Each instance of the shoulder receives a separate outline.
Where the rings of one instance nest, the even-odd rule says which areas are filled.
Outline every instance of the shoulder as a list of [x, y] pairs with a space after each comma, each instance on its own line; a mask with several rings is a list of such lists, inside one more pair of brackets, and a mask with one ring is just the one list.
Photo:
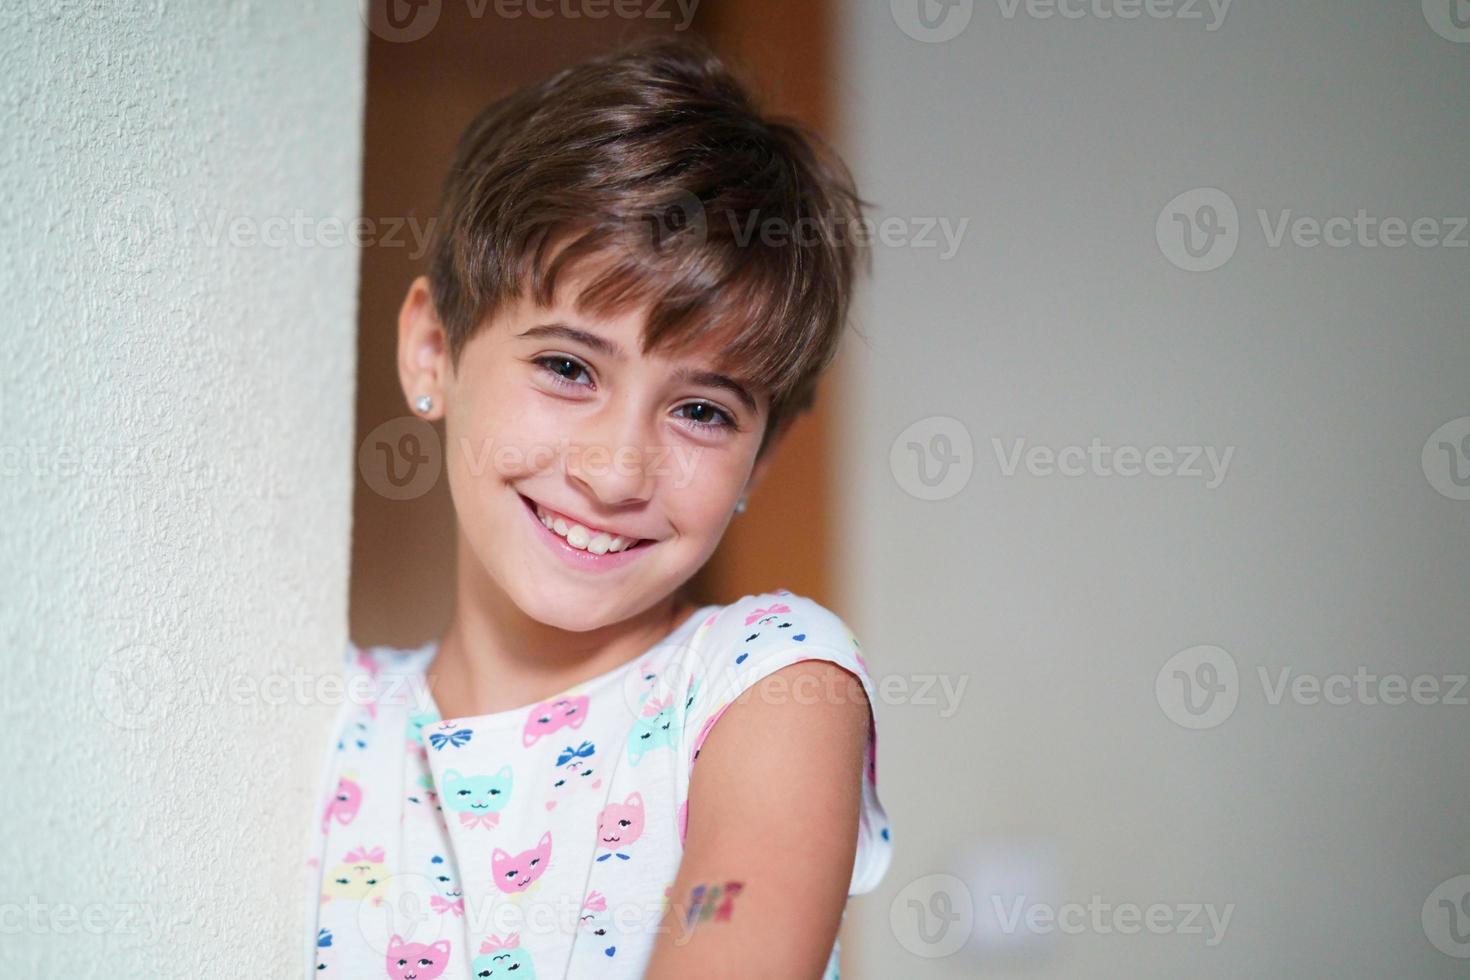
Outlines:
[[[691, 644], [688, 694], [680, 739], [688, 768], [687, 801], [680, 831], [701, 812], [718, 823], [735, 813], [782, 813], [787, 829], [836, 834], [848, 849], [838, 862], [851, 861], [850, 892], [871, 891], [888, 867], [887, 817], [877, 795], [875, 691], [859, 640], [845, 619], [815, 600], [783, 589], [743, 597], [709, 615]], [[853, 813], [854, 821], [821, 829], [784, 811], [778, 801], [798, 797], [818, 825], [830, 814]], [[696, 788], [695, 770], [704, 772]]]
[[[829, 724], [845, 724], [844, 714], [859, 714], [866, 721], [874, 694], [859, 642], [846, 621], [816, 600], [782, 589], [745, 596], [709, 614], [684, 652], [680, 672], [687, 686], [682, 732], [686, 758], [691, 765], [712, 729], [733, 705], [757, 702], [760, 706], [740, 713], [753, 719], [782, 713], [781, 706], [806, 704], [847, 705], [848, 709], [821, 713]], [[814, 721], [818, 712], [802, 713]]]
[[852, 629], [839, 615], [816, 600], [784, 589], [747, 595], [713, 612], [705, 619], [689, 654], [702, 667], [720, 669], [750, 668], [784, 659], [789, 663], [801, 659], [846, 659], [865, 669], [859, 643]]

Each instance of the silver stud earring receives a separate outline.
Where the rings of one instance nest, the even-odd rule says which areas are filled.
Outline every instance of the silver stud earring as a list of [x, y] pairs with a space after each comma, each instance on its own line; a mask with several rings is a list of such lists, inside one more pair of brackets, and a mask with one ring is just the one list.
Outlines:
[[747, 504], [746, 503], [746, 498], [742, 495], [737, 501], [734, 509], [737, 514], [745, 512]]
[[421, 413], [427, 414], [432, 410], [433, 404], [433, 400], [431, 396], [425, 394], [417, 397], [415, 401], [415, 408]]

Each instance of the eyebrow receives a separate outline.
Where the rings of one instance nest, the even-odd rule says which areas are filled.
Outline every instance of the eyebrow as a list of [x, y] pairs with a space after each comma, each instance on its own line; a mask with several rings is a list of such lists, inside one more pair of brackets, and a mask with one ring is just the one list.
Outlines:
[[[522, 338], [557, 338], [581, 344], [603, 355], [616, 360], [627, 360], [627, 355], [621, 346], [609, 339], [581, 328], [558, 322], [532, 326], [516, 335]], [[758, 408], [755, 400], [745, 385], [730, 376], [714, 372], [685, 367], [672, 373], [675, 383], [710, 387], [728, 391], [739, 400], [749, 413], [757, 413]]]

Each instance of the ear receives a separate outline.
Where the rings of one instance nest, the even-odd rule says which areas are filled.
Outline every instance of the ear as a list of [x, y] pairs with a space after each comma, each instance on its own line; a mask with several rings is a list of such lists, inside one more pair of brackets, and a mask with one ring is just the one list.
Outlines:
[[512, 778], [512, 770], [509, 764], [501, 766], [503, 767], [496, 773], [496, 778], [504, 779], [508, 780]]
[[[401, 385], [408, 404], [416, 415], [431, 420], [443, 417], [446, 385], [452, 372], [449, 357], [447, 338], [439, 319], [427, 277], [419, 276], [412, 282], [399, 312], [397, 361]], [[413, 405], [423, 395], [431, 396], [433, 404], [429, 412], [420, 412]]]
[[552, 840], [550, 832], [546, 831], [542, 836], [538, 842], [538, 849], [542, 848], [546, 848], [550, 846]]
[[625, 805], [641, 810], [644, 807], [640, 792], [634, 792], [625, 799]]
[[444, 771], [444, 778], [446, 782], [453, 780], [457, 781], [463, 778], [461, 773], [457, 769], [451, 768]]

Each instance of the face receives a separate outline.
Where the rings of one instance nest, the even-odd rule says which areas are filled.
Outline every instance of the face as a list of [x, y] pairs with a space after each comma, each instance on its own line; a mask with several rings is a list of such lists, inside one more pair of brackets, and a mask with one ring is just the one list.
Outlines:
[[408, 401], [429, 393], [445, 420], [446, 469], [462, 539], [487, 579], [533, 619], [560, 629], [584, 631], [627, 620], [670, 596], [706, 562], [722, 537], [738, 499], [761, 476], [771, 452], [756, 461], [770, 401], [710, 352], [644, 356], [638, 349], [647, 311], [594, 317], [571, 304], [579, 282], [572, 277], [550, 308], [524, 300], [506, 305], [466, 344], [458, 369], [452, 368], [424, 279], [415, 282], [400, 318], [400, 371]]

